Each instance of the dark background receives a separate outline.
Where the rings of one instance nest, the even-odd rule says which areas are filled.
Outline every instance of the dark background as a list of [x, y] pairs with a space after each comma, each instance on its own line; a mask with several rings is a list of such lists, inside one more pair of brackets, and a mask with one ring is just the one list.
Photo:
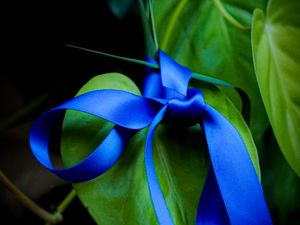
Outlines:
[[[143, 59], [144, 55], [144, 40], [140, 17], [137, 12], [131, 12], [121, 21], [112, 15], [106, 1], [93, 1], [8, 1], [0, 4], [1, 26], [1, 49], [0, 86], [0, 124], [5, 125], [0, 128], [0, 168], [20, 189], [49, 211], [53, 210], [71, 189], [70, 185], [57, 178], [36, 162], [30, 151], [28, 143], [28, 134], [32, 121], [41, 113], [65, 101], [75, 95], [79, 88], [91, 78], [96, 75], [108, 72], [120, 72], [130, 76], [140, 87], [142, 79], [144, 67], [66, 47], [65, 44], [70, 44], [119, 55]], [[0, 224], [44, 224], [44, 222], [20, 205], [6, 189], [0, 183]], [[94, 224], [77, 198], [70, 206], [64, 214], [65, 219], [62, 224]], [[41, 104], [21, 118], [9, 123], [11, 116], [27, 107], [33, 102], [37, 102], [40, 98], [44, 98]]]

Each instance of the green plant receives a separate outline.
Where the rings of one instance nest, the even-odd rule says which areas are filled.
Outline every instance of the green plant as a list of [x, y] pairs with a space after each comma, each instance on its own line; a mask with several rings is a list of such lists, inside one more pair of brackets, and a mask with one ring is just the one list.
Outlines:
[[[203, 91], [206, 101], [224, 115], [238, 130], [244, 141], [263, 186], [266, 197], [274, 222], [282, 224], [296, 224], [300, 221], [295, 215], [299, 212], [300, 180], [300, 152], [298, 148], [300, 137], [300, 114], [299, 110], [300, 86], [298, 75], [300, 71], [300, 13], [300, 4], [295, 0], [280, 1], [276, 0], [239, 1], [235, 0], [171, 1], [126, 1], [118, 2], [110, 0], [109, 5], [120, 20], [138, 5], [145, 34], [146, 55], [155, 59], [159, 47], [179, 63], [191, 69], [195, 73], [191, 85]], [[124, 224], [124, 217], [127, 224], [155, 224], [156, 220], [147, 189], [143, 160], [143, 151], [146, 132], [142, 129], [130, 142], [117, 164], [106, 173], [91, 181], [73, 184], [76, 193], [97, 224]], [[193, 129], [179, 128], [165, 125], [160, 127], [154, 141], [154, 156], [160, 182], [175, 223], [180, 224], [194, 224], [197, 205], [207, 173], [209, 162], [207, 151], [199, 141], [199, 134]], [[77, 112], [68, 111], [64, 119], [61, 143], [62, 155], [65, 166], [72, 166], [88, 156], [107, 134], [112, 127], [111, 123]], [[94, 77], [80, 89], [77, 95], [96, 89], [118, 89], [141, 95], [138, 87], [127, 77], [118, 73], [110, 73]], [[79, 49], [151, 67], [158, 66], [145, 61], [116, 56], [80, 47]], [[222, 87], [217, 85], [231, 83], [235, 88]], [[149, 214], [145, 220], [145, 210]]]

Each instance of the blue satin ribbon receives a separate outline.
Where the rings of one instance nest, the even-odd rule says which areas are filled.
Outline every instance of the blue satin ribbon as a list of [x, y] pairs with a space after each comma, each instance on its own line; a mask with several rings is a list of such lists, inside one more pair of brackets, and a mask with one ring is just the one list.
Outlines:
[[[92, 179], [104, 173], [116, 163], [127, 143], [137, 131], [149, 126], [145, 149], [145, 162], [146, 176], [150, 195], [158, 223], [162, 225], [173, 225], [174, 223], [163, 195], [155, 170], [152, 152], [152, 141], [156, 128], [161, 122], [168, 123], [176, 123], [189, 126], [200, 124], [203, 131], [211, 160], [211, 164], [199, 204], [196, 219], [196, 224], [272, 224], [264, 197], [262, 188], [244, 143], [238, 132], [225, 117], [213, 108], [205, 103], [202, 93], [196, 89], [188, 88], [188, 84], [192, 74], [190, 70], [178, 64], [163, 52], [159, 51], [159, 61], [160, 71], [149, 70], [144, 84], [143, 97], [119, 90], [104, 90], [92, 91], [74, 98], [67, 102], [45, 113], [38, 118], [33, 125], [30, 134], [30, 143], [33, 154], [42, 165], [63, 179], [70, 182], [80, 182]], [[115, 126], [100, 145], [85, 159], [75, 166], [59, 170], [54, 168], [51, 162], [49, 154], [49, 138], [56, 120], [60, 113], [68, 109], [79, 111], [102, 118], [115, 124]], [[157, 63], [153, 60], [149, 59], [153, 63]]]

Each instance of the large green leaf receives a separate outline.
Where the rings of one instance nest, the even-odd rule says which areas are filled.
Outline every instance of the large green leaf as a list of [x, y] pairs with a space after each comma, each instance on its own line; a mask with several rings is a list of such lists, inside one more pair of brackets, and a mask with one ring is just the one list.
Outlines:
[[[129, 143], [118, 162], [106, 173], [90, 181], [73, 184], [77, 194], [92, 216], [97, 224], [141, 224], [150, 225], [157, 224], [151, 202], [145, 177], [144, 156], [144, 147], [147, 129], [139, 132]], [[209, 161], [208, 155], [201, 142], [201, 129], [197, 126], [190, 128], [176, 127], [164, 124], [159, 126], [154, 139], [153, 149], [156, 169], [163, 192], [169, 208], [176, 224], [195, 224], [196, 210], [207, 172]], [[77, 163], [89, 154], [101, 141], [112, 125], [92, 116], [72, 111], [68, 111], [65, 118], [62, 141], [62, 155], [66, 166], [71, 166]], [[241, 133], [256, 169], [259, 175], [259, 167], [256, 149], [249, 130], [238, 111], [234, 107], [232, 103], [219, 91], [211, 85], [201, 86], [207, 102], [225, 115]], [[78, 94], [97, 89], [119, 89], [139, 94], [138, 90], [131, 80], [120, 74], [113, 73], [95, 77], [84, 86]]]
[[[235, 27], [227, 21], [215, 5], [213, 0], [182, 0], [156, 0], [154, 3], [154, 12], [158, 37], [158, 42], [163, 49], [180, 63], [199, 73], [205, 74], [222, 79], [246, 91], [250, 98], [251, 102], [251, 120], [250, 127], [256, 141], [260, 140], [263, 133], [268, 124], [268, 121], [259, 92], [253, 69], [250, 38], [250, 32], [241, 30]], [[265, 8], [266, 0], [222, 0], [224, 8], [237, 20], [242, 24], [246, 26], [250, 26], [252, 13], [255, 7]], [[241, 101], [237, 93], [231, 89], [223, 89], [230, 97], [240, 110], [241, 105]]]
[[296, 173], [300, 176], [300, 78], [300, 7], [300, 2], [296, 0], [288, 0], [284, 1], [276, 0], [271, 0], [268, 6], [266, 15], [259, 9], [255, 10], [253, 21], [252, 35], [253, 53], [257, 78], [260, 90], [271, 124], [280, 147], [287, 160]]

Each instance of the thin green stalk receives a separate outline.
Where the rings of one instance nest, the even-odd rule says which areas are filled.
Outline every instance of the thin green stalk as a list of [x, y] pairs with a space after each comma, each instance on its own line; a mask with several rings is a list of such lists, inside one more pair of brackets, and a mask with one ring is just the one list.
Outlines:
[[157, 51], [159, 48], [159, 47], [157, 39], [157, 35], [155, 25], [155, 20], [153, 10], [152, 4], [151, 0], [148, 0], [150, 15], [151, 20], [152, 30], [154, 41], [154, 43]]
[[140, 12], [141, 17], [142, 21], [143, 28], [144, 30], [144, 34], [145, 38], [146, 46], [147, 55], [152, 58], [155, 58], [156, 53], [156, 49], [155, 49], [152, 37], [153, 36], [148, 34], [151, 34], [151, 30], [149, 22], [146, 16], [145, 8], [144, 5], [143, 0], [138, 0]]
[[[93, 53], [114, 58], [121, 60], [127, 61], [129, 62], [138, 64], [150, 67], [154, 69], [159, 69], [159, 65], [141, 60], [134, 59], [126, 57], [119, 56], [105, 53], [89, 49], [75, 46], [71, 45], [66, 45], [66, 46]], [[231, 84], [216, 78], [215, 78], [205, 75], [193, 72], [192, 75], [193, 78], [199, 80], [206, 82], [212, 83], [218, 85], [229, 87], [234, 87]]]
[[[56, 210], [56, 212], [61, 214], [61, 215], [74, 199], [76, 197], [76, 193], [74, 189], [72, 189], [72, 190], [65, 198], [58, 206]], [[51, 225], [51, 223], [47, 222], [46, 225]]]
[[39, 217], [50, 224], [55, 224], [62, 221], [63, 218], [61, 214], [57, 212], [53, 214], [47, 211], [39, 206], [32, 200], [27, 196], [11, 182], [1, 170], [0, 171], [0, 182], [2, 182], [10, 192], [12, 192], [17, 199], [27, 208], [30, 210]]
[[250, 30], [250, 27], [247, 27], [243, 25], [228, 13], [224, 7], [221, 1], [222, 0], [212, 0], [217, 9], [218, 9], [224, 18], [231, 24], [237, 28], [242, 30], [246, 31]]
[[192, 73], [192, 78], [202, 81], [218, 85], [233, 88], [231, 87], [235, 87], [233, 85], [227, 82], [216, 78], [201, 74], [197, 73], [192, 72], [194, 73]]
[[172, 15], [171, 16], [169, 24], [167, 27], [166, 31], [164, 35], [164, 37], [162, 41], [161, 48], [164, 50], [166, 50], [168, 43], [170, 39], [172, 33], [174, 29], [176, 22], [177, 21], [180, 14], [184, 8], [188, 1], [189, 0], [183, 0], [179, 2], [179, 3], [175, 9]]
[[38, 97], [38, 98], [20, 110], [13, 114], [7, 119], [0, 124], [0, 131], [4, 130], [15, 124], [16, 122], [25, 117], [28, 115], [42, 103], [46, 100], [49, 95], [45, 95], [45, 96]]
[[76, 197], [76, 193], [74, 189], [72, 189], [72, 190], [66, 197], [59, 205], [57, 208], [57, 211], [61, 213], [63, 213], [65, 210], [74, 199]]
[[64, 85], [60, 85], [60, 86], [42, 96], [39, 97], [29, 104], [25, 106], [25, 107], [13, 114], [7, 119], [1, 123], [0, 124], [0, 131], [2, 131], [12, 126], [19, 121], [30, 114], [30, 113], [36, 109], [42, 104], [51, 96], [61, 89], [63, 86]]
[[125, 57], [114, 55], [102, 52], [89, 49], [81, 47], [70, 45], [68, 44], [65, 46], [70, 47], [77, 49], [82, 50], [89, 52], [94, 53], [105, 56], [117, 59], [134, 63], [146, 66], [157, 69], [159, 68], [159, 66], [155, 64], [141, 60]]

